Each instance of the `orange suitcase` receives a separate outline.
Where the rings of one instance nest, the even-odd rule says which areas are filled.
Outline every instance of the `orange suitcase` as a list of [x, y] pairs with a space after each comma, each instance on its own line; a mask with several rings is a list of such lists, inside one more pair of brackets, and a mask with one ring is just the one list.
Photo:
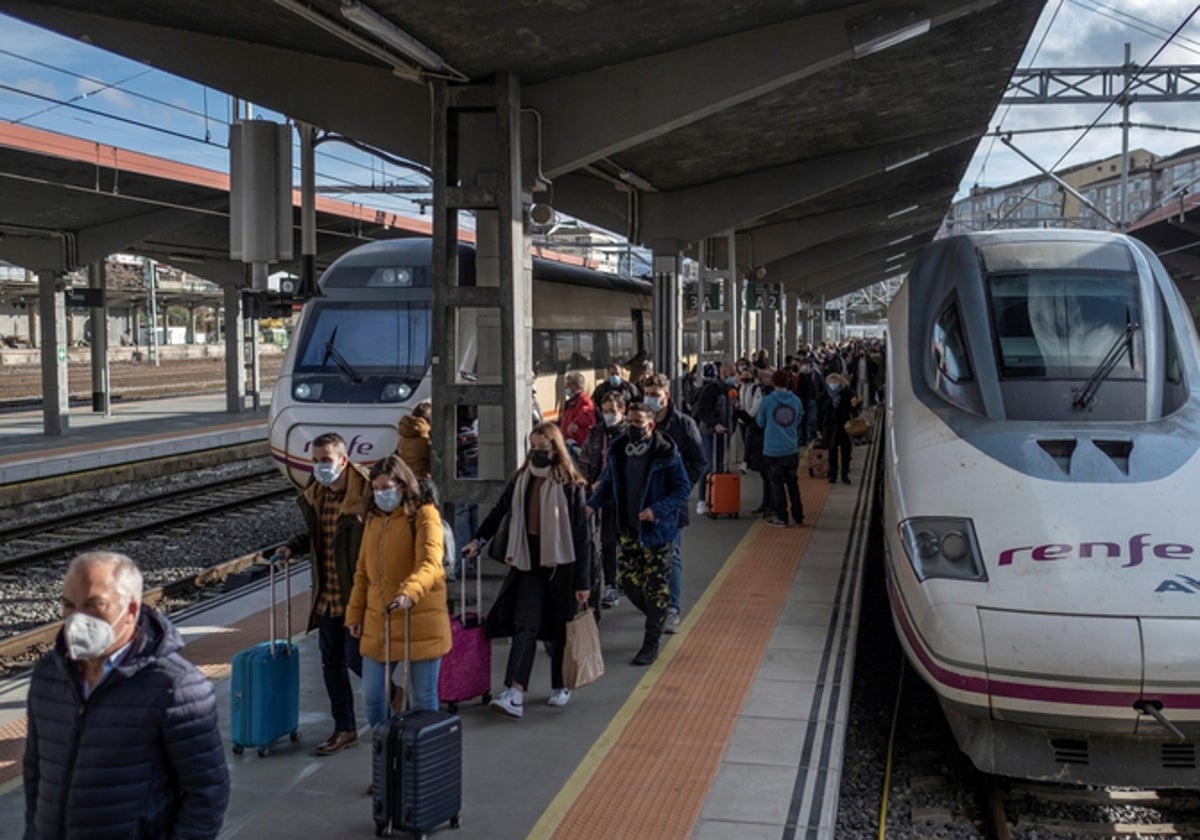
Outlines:
[[[707, 515], [711, 518], [722, 516], [737, 518], [740, 510], [740, 477], [739, 473], [717, 472], [709, 473], [705, 490], [705, 500], [707, 508]], [[717, 464], [717, 447], [715, 439], [712, 464]]]

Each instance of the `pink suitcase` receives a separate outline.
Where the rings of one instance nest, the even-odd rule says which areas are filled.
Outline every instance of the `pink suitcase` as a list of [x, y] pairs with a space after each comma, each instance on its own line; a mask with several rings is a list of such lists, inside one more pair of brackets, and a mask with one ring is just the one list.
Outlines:
[[466, 573], [460, 575], [459, 613], [451, 617], [452, 649], [441, 660], [438, 684], [439, 701], [447, 704], [450, 712], [455, 714], [459, 703], [477, 697], [485, 704], [490, 703], [491, 657], [491, 640], [486, 637], [483, 625], [481, 567], [482, 555], [472, 559], [476, 567], [476, 611], [466, 611]]

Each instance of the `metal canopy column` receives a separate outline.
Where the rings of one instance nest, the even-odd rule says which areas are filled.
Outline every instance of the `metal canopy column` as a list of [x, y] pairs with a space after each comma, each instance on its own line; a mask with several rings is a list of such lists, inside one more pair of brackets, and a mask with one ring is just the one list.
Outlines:
[[66, 317], [65, 300], [58, 288], [57, 278], [52, 270], [38, 270], [38, 309], [41, 328], [40, 343], [40, 354], [43, 390], [43, 430], [45, 435], [61, 435], [69, 430], [68, 344], [66, 338]]
[[[524, 231], [524, 200], [521, 188], [520, 90], [518, 77], [502, 73], [493, 86], [450, 87], [445, 81], [434, 82], [433, 111], [433, 295], [435, 350], [432, 360], [433, 443], [431, 456], [433, 476], [449, 502], [492, 503], [522, 459], [532, 416], [532, 395], [530, 338], [532, 277], [528, 243]], [[465, 480], [456, 474], [456, 434], [459, 406], [478, 406], [479, 432], [479, 478]], [[459, 213], [465, 210], [475, 211], [477, 238], [475, 286], [460, 286], [458, 241]], [[475, 369], [460, 372], [474, 357]], [[461, 373], [473, 374], [474, 383]]]
[[241, 304], [241, 284], [227, 283], [222, 284], [225, 333], [224, 331], [225, 359], [226, 407], [227, 413], [241, 413], [243, 408], [244, 363], [243, 320], [240, 316]]
[[[701, 311], [699, 315], [700, 333], [700, 361], [732, 361], [741, 354], [742, 346], [739, 340], [743, 331], [739, 329], [742, 310], [741, 280], [736, 271], [735, 236], [731, 233], [725, 237], [706, 238], [699, 245]], [[722, 248], [724, 252], [724, 266], [720, 268]]]
[[101, 290], [101, 306], [91, 308], [91, 340], [92, 406], [93, 412], [101, 412], [107, 417], [111, 417], [111, 398], [109, 382], [108, 329], [109, 305], [106, 289], [106, 260], [99, 259], [89, 265], [89, 288]]
[[799, 346], [798, 303], [797, 297], [794, 293], [790, 292], [781, 283], [780, 302], [783, 314], [784, 328], [784, 355], [795, 355]]
[[770, 364], [774, 367], [781, 363], [778, 353], [778, 340], [779, 334], [777, 317], [778, 311], [777, 284], [764, 282], [758, 284], [761, 328], [760, 339], [761, 348], [767, 350]]
[[658, 240], [653, 243], [654, 291], [654, 357], [655, 371], [666, 375], [673, 383], [681, 372], [680, 361], [682, 357], [682, 313], [683, 309], [681, 275], [682, 261], [680, 243], [675, 240]]

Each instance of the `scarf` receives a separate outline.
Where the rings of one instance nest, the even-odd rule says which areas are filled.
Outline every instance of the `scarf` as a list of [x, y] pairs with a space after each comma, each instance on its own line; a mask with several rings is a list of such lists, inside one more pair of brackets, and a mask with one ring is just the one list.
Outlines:
[[[562, 484], [551, 480], [541, 482], [540, 492], [532, 502], [540, 505], [540, 551], [539, 564], [544, 567], [569, 564], [576, 560], [565, 490]], [[510, 527], [505, 555], [507, 563], [522, 571], [531, 571], [532, 564], [528, 549], [526, 508], [525, 503], [530, 477], [530, 470], [524, 470], [516, 477], [510, 512]]]

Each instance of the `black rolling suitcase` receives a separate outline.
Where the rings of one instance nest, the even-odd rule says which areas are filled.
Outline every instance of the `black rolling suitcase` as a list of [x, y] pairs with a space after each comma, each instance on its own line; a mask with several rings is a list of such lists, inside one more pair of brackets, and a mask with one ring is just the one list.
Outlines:
[[[460, 718], [456, 715], [434, 710], [414, 710], [407, 707], [412, 690], [409, 684], [410, 636], [410, 615], [406, 609], [406, 636], [404, 668], [404, 684], [406, 711], [377, 725], [372, 734], [372, 772], [373, 794], [372, 808], [377, 837], [390, 835], [393, 829], [424, 837], [425, 833], [444, 823], [458, 828], [462, 797], [462, 730]], [[387, 671], [390, 672], [390, 609], [385, 624]], [[383, 685], [386, 694], [392, 682], [389, 678]]]

